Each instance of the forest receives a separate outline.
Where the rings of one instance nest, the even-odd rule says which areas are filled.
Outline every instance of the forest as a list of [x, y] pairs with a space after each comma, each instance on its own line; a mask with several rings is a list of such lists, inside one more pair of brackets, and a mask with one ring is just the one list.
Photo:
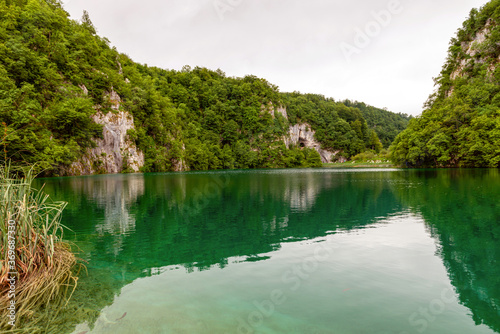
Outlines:
[[[127, 134], [146, 156], [142, 172], [160, 172], [174, 170], [174, 166], [182, 160], [188, 170], [306, 167], [322, 166], [318, 152], [312, 148], [286, 146], [282, 138], [288, 134], [290, 124], [308, 123], [316, 133], [316, 139], [325, 150], [340, 151], [339, 157], [347, 158], [368, 150], [377, 152], [383, 147], [387, 148], [399, 132], [405, 128], [410, 118], [404, 114], [396, 114], [355, 101], [339, 101], [319, 95], [280, 92], [278, 87], [261, 78], [250, 75], [240, 78], [228, 76], [221, 70], [185, 66], [179, 70], [168, 70], [137, 63], [113, 47], [108, 39], [98, 36], [87, 11], [79, 21], [71, 20], [59, 0], [0, 0], [0, 121], [2, 125], [2, 160], [10, 160], [17, 164], [34, 163], [48, 175], [58, 175], [60, 168], [78, 160], [87, 149], [95, 145], [94, 140], [102, 136], [102, 127], [89, 117], [97, 112], [113, 112], [110, 91], [116, 92], [122, 100], [121, 107], [134, 117], [135, 129]], [[272, 109], [286, 107], [288, 118], [278, 113], [272, 114]]]
[[440, 75], [435, 79], [437, 91], [429, 97], [422, 115], [411, 120], [406, 130], [399, 134], [392, 145], [392, 160], [397, 164], [408, 167], [500, 167], [500, 71], [499, 60], [500, 50], [498, 46], [500, 42], [500, 0], [494, 0], [489, 2], [479, 10], [473, 8], [469, 17], [458, 31], [457, 36], [451, 39], [447, 60]]

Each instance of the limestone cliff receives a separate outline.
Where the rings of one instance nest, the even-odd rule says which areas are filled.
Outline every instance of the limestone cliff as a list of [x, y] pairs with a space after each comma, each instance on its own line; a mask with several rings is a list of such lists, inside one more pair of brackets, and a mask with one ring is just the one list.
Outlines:
[[[323, 163], [329, 163], [335, 160], [341, 161], [345, 161], [345, 158], [336, 156], [341, 152], [339, 151], [332, 152], [321, 148], [321, 144], [315, 138], [315, 132], [308, 123], [301, 123], [289, 126], [288, 135], [282, 139], [288, 148], [291, 145], [315, 149], [320, 155]], [[288, 119], [286, 107], [280, 106], [275, 108], [268, 108], [269, 111], [274, 118], [276, 114], [281, 114], [287, 121]]]
[[137, 173], [144, 164], [144, 154], [138, 149], [133, 141], [128, 138], [127, 131], [135, 128], [133, 116], [129, 113], [120, 109], [121, 97], [113, 90], [107, 94], [105, 99], [113, 110], [105, 113], [101, 111], [101, 106], [96, 106], [97, 112], [91, 117], [95, 122], [103, 125], [103, 139], [95, 139], [96, 147], [87, 149], [84, 155], [78, 160], [63, 170], [61, 174], [66, 175], [82, 175], [112, 173], [118, 173], [126, 169]]
[[[447, 66], [454, 66], [453, 70], [450, 76], [450, 80], [454, 81], [454, 80], [468, 75], [467, 72], [471, 71], [475, 65], [485, 63], [486, 59], [483, 51], [488, 49], [488, 39], [490, 38], [492, 23], [491, 17], [480, 30], [475, 33], [471, 40], [467, 41], [462, 41], [460, 45], [461, 49], [455, 60], [454, 64], [450, 64]], [[500, 59], [493, 59], [492, 63], [490, 58], [489, 63], [490, 63], [487, 69], [488, 77], [492, 75], [495, 69], [496, 65]], [[451, 86], [446, 92], [446, 97], [450, 97], [454, 90], [454, 86]]]
[[286, 145], [288, 146], [291, 144], [309, 148], [314, 148], [320, 155], [323, 163], [328, 163], [332, 162], [332, 159], [341, 151], [332, 152], [321, 148], [321, 144], [314, 139], [315, 131], [312, 130], [310, 125], [306, 123], [298, 124], [289, 127], [289, 135], [284, 140]]
[[[184, 159], [179, 159], [173, 163], [173, 171], [178, 172], [188, 171], [190, 170], [186, 163]], [[185, 151], [186, 149], [185, 144], [182, 144], [182, 151]]]
[[272, 107], [272, 102], [271, 104], [271, 108], [269, 108], [269, 112], [270, 112], [273, 118], [275, 118], [277, 114], [279, 114], [283, 116], [284, 118], [288, 120], [288, 117], [286, 109], [284, 106], [280, 106], [276, 107], [277, 108]]

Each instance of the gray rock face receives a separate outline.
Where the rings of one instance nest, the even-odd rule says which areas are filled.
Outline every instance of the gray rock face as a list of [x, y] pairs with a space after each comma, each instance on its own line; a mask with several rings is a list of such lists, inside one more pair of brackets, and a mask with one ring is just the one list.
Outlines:
[[332, 162], [332, 158], [333, 158], [341, 151], [332, 152], [321, 148], [321, 144], [314, 139], [315, 131], [312, 130], [310, 125], [306, 123], [296, 124], [294, 126], [290, 126], [289, 131], [289, 135], [283, 139], [287, 147], [291, 144], [298, 145], [302, 147], [313, 148], [320, 154], [322, 162], [327, 163]]
[[287, 121], [288, 119], [288, 117], [287, 112], [285, 107], [281, 106], [275, 107], [273, 103], [271, 102], [270, 102], [266, 105], [261, 105], [261, 112], [266, 112], [270, 113], [273, 119], [275, 118], [277, 114], [281, 114]]
[[88, 90], [85, 85], [81, 84], [82, 85], [77, 86], [82, 89], [84, 95], [87, 96], [88, 94]]
[[[173, 164], [173, 171], [180, 172], [185, 171], [189, 171], [189, 169], [185, 161], [186, 160], [180, 159]], [[182, 144], [182, 151], [186, 151], [185, 144]]]
[[144, 154], [136, 147], [134, 142], [128, 138], [127, 133], [128, 129], [134, 129], [134, 120], [132, 115], [125, 111], [120, 111], [121, 98], [116, 92], [112, 91], [107, 97], [113, 111], [105, 114], [99, 110], [92, 118], [97, 123], [103, 125], [103, 139], [95, 139], [96, 147], [88, 149], [79, 161], [72, 163], [67, 170], [63, 171], [63, 174], [72, 175], [85, 175], [101, 173], [118, 173], [127, 167], [136, 173], [144, 164]]
[[[476, 56], [484, 45], [484, 42], [489, 38], [491, 31], [490, 26], [491, 28], [492, 21], [490, 17], [487, 21], [484, 27], [478, 31], [471, 41], [467, 42], [462, 42], [461, 47], [467, 56], [466, 58], [462, 58], [458, 59], [458, 63], [455, 70], [450, 74], [450, 79], [454, 80], [458, 78], [463, 77], [465, 69], [470, 66], [474, 65], [476, 63], [482, 63], [486, 60], [479, 58], [478, 60]], [[491, 65], [488, 69], [488, 73], [492, 76], [495, 69], [495, 65]], [[453, 92], [455, 87], [451, 85], [451, 87], [446, 93], [447, 97], [451, 96]]]
[[[330, 163], [334, 157], [336, 160], [344, 162], [346, 159], [342, 157], [336, 157], [340, 151], [332, 152], [321, 148], [321, 144], [315, 140], [315, 131], [312, 130], [310, 125], [306, 123], [298, 124], [289, 127], [289, 134], [283, 138], [283, 140], [288, 148], [291, 144], [314, 149], [319, 153], [323, 163]], [[285, 107], [281, 106], [275, 107], [271, 102], [267, 106], [262, 104], [262, 111], [266, 110], [275, 118], [277, 114], [281, 114], [287, 121], [288, 119], [287, 111]]]
[[281, 114], [284, 118], [288, 120], [288, 117], [287, 112], [285, 107], [281, 106], [280, 106], [276, 108], [273, 107], [271, 103], [271, 108], [270, 106], [269, 111], [274, 119], [276, 116], [276, 114]]

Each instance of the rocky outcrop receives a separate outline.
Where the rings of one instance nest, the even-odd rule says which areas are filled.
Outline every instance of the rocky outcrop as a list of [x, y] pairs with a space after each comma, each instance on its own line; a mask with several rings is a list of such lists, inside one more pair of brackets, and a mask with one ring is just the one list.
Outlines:
[[125, 169], [135, 172], [139, 172], [140, 168], [144, 165], [144, 154], [138, 149], [133, 141], [128, 138], [127, 131], [135, 128], [133, 116], [127, 112], [120, 109], [121, 98], [117, 93], [112, 90], [106, 97], [106, 101], [110, 106], [112, 111], [104, 113], [100, 110], [100, 106], [97, 106], [98, 111], [92, 117], [95, 122], [103, 125], [103, 139], [95, 139], [96, 147], [87, 149], [84, 155], [61, 173], [64, 175], [84, 175], [106, 173], [119, 173]]
[[271, 107], [270, 112], [273, 118], [275, 118], [277, 114], [279, 114], [283, 116], [284, 118], [288, 120], [288, 117], [287, 112], [285, 107], [281, 106], [280, 106], [276, 108], [272, 108]]
[[[178, 172], [189, 171], [188, 165], [186, 163], [184, 159], [179, 159], [173, 163], [173, 171]], [[183, 143], [181, 148], [183, 152], [186, 150], [185, 144]]]
[[[315, 131], [313, 131], [310, 125], [306, 123], [289, 125], [289, 134], [282, 139], [288, 148], [291, 145], [315, 149], [320, 155], [323, 163], [329, 163], [333, 161], [339, 161], [344, 162], [345, 158], [336, 156], [340, 153], [340, 151], [332, 152], [321, 148], [321, 144], [315, 139]], [[262, 112], [269, 112], [274, 119], [278, 114], [284, 117], [288, 122], [288, 116], [286, 108], [282, 106], [275, 107], [271, 101], [266, 105], [262, 105], [261, 108]]]
[[[461, 43], [461, 47], [466, 57], [461, 57], [457, 60], [457, 64], [454, 70], [450, 75], [450, 79], [454, 80], [463, 76], [467, 68], [475, 63], [483, 63], [485, 59], [475, 59], [476, 55], [478, 55], [482, 47], [489, 37], [491, 31], [490, 30], [492, 22], [489, 18], [484, 27], [475, 34], [474, 38], [470, 41]], [[446, 97], [450, 97], [455, 87], [451, 87], [446, 93]], [[491, 65], [488, 70], [490, 74], [494, 71], [495, 67], [494, 65]]]
[[271, 102], [270, 102], [266, 105], [262, 104], [261, 107], [261, 112], [269, 112], [274, 120], [277, 114], [279, 114], [283, 116], [287, 121], [288, 119], [288, 117], [287, 112], [285, 107], [280, 105], [281, 106], [275, 107], [274, 104]]
[[339, 151], [333, 152], [326, 150], [322, 149], [320, 143], [316, 141], [315, 136], [315, 131], [312, 130], [310, 125], [306, 123], [296, 124], [294, 126], [290, 126], [289, 131], [289, 135], [283, 139], [287, 146], [293, 145], [310, 148], [314, 148], [320, 155], [323, 163], [328, 163], [333, 161], [333, 159], [338, 160], [342, 160], [345, 158], [341, 157], [337, 158], [336, 156], [341, 152]]

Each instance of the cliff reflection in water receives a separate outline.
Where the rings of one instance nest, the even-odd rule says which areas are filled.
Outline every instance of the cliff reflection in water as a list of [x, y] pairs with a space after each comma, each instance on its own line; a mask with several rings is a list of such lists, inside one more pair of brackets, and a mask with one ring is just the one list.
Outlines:
[[484, 324], [500, 334], [500, 176], [500, 170], [445, 170], [417, 172], [407, 172], [404, 178], [418, 187], [397, 187], [396, 191], [402, 202], [421, 214], [430, 228], [431, 234], [438, 242], [439, 254], [447, 269], [449, 277], [459, 296], [460, 302], [469, 309], [476, 324]]
[[[280, 242], [314, 238], [341, 229], [346, 230], [361, 227], [372, 222], [376, 217], [383, 217], [402, 211], [397, 202], [383, 173], [354, 174], [317, 172], [282, 172], [253, 173], [245, 172], [112, 176], [47, 180], [46, 190], [57, 199], [64, 199], [70, 202], [64, 221], [68, 227], [75, 231], [77, 240], [84, 239], [93, 240], [95, 252], [91, 254], [89, 260], [109, 261], [112, 254], [114, 263], [126, 267], [126, 272], [135, 277], [144, 270], [176, 264], [202, 269], [214, 265], [225, 266], [228, 258], [266, 253], [280, 247]], [[116, 237], [124, 238], [118, 247]]]
[[89, 274], [82, 276], [73, 303], [84, 309], [88, 321], [92, 323], [104, 307], [111, 304], [123, 287], [136, 279], [183, 267], [188, 271], [204, 270], [216, 266], [223, 268], [234, 262], [264, 260], [274, 255], [270, 252], [280, 249], [283, 242], [312, 239], [330, 234], [362, 228], [381, 219], [410, 209], [425, 219], [431, 234], [437, 240], [439, 252], [462, 304], [469, 308], [476, 323], [483, 323], [500, 333], [500, 265], [500, 237], [498, 193], [500, 182], [498, 171], [398, 171], [342, 172], [325, 170], [304, 171], [279, 171], [165, 174], [151, 175], [114, 175], [98, 177], [53, 179], [45, 180], [47, 190], [54, 198], [69, 201], [63, 222], [75, 232], [75, 242], [83, 251]]

